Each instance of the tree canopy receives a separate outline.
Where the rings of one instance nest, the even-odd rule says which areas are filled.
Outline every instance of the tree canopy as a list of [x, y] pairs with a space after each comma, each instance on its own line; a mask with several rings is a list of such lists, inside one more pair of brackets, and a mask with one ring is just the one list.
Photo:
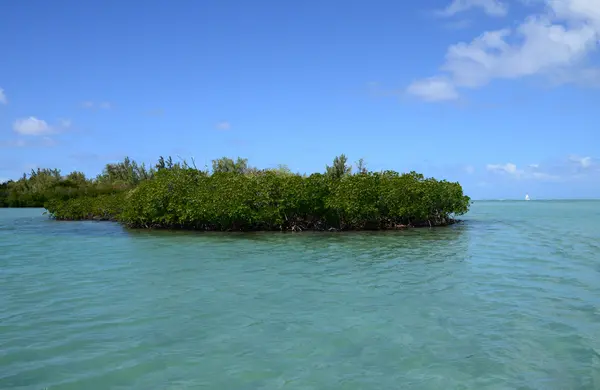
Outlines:
[[427, 178], [415, 172], [401, 174], [393, 171], [369, 172], [363, 160], [359, 160], [354, 174], [346, 156], [342, 154], [334, 159], [331, 166], [327, 165], [324, 173], [302, 174], [293, 173], [287, 166], [281, 165], [273, 169], [259, 169], [249, 166], [246, 159], [239, 158], [235, 160], [225, 157], [212, 161], [212, 170], [201, 170], [185, 161], [173, 162], [172, 158], [160, 157], [157, 163], [149, 168], [128, 158], [118, 163], [108, 164], [100, 175], [90, 180], [82, 172], [73, 172], [64, 176], [58, 170], [38, 169], [18, 180], [0, 185], [0, 205], [11, 207], [45, 207], [52, 218], [63, 220], [113, 220], [133, 228], [158, 228], [230, 231], [274, 230], [287, 231], [318, 230], [373, 230], [402, 228], [410, 226], [440, 226], [454, 223], [456, 217], [467, 213], [471, 199], [464, 194], [459, 183]]

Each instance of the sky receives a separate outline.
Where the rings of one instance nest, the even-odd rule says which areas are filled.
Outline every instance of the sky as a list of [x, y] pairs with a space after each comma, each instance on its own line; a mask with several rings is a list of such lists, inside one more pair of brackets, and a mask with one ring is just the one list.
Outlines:
[[549, 198], [600, 198], [600, 129], [596, 111], [600, 96], [600, 0], [368, 0], [238, 1], [231, 0], [125, 1], [30, 0], [25, 2], [7, 1], [0, 4], [0, 181], [17, 178], [37, 167], [60, 168], [64, 174], [77, 169], [93, 177], [107, 164], [128, 157], [151, 164], [162, 155], [195, 160], [199, 168], [222, 156], [248, 158], [251, 165], [264, 168], [285, 164], [298, 173], [322, 172], [335, 156], [344, 153], [354, 162], [363, 157], [371, 170], [417, 171], [429, 176], [459, 182], [472, 199]]

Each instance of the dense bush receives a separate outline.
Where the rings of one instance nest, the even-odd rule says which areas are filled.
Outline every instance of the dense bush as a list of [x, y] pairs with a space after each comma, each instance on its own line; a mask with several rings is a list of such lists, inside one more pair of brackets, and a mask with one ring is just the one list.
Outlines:
[[30, 199], [42, 201], [53, 218], [64, 220], [115, 220], [134, 228], [170, 228], [227, 231], [276, 230], [288, 231], [317, 230], [370, 230], [399, 228], [409, 226], [439, 226], [454, 223], [456, 217], [469, 211], [470, 199], [464, 195], [460, 184], [428, 178], [414, 172], [403, 174], [391, 171], [368, 172], [361, 160], [357, 174], [353, 174], [343, 155], [334, 160], [333, 166], [327, 168], [325, 174], [315, 173], [309, 176], [294, 174], [284, 167], [272, 170], [260, 170], [248, 167], [246, 160], [219, 159], [213, 162], [213, 173], [161, 158], [156, 166], [148, 170], [130, 161], [110, 166], [96, 180], [87, 180], [82, 176], [58, 179], [38, 193], [31, 192], [21, 198], [24, 202]]
[[112, 164], [107, 164], [102, 173], [92, 180], [86, 178], [82, 172], [73, 172], [63, 177], [58, 169], [42, 169], [32, 170], [29, 175], [24, 175], [19, 180], [0, 183], [0, 207], [42, 207], [50, 201], [64, 200], [89, 196], [95, 196], [120, 192], [133, 188], [142, 181], [152, 178], [156, 171], [154, 168], [148, 169], [143, 165], [139, 165], [135, 162], [126, 157], [123, 162]]
[[88, 195], [66, 199], [52, 199], [45, 203], [45, 207], [50, 213], [52, 217], [58, 220], [91, 220], [118, 221], [122, 210], [126, 192], [122, 191], [113, 193], [106, 194]]

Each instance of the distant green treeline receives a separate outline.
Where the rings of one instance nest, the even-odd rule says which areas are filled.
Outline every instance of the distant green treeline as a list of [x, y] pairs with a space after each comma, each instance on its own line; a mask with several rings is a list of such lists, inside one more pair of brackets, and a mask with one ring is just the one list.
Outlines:
[[126, 158], [120, 163], [106, 165], [102, 173], [92, 180], [79, 171], [64, 176], [57, 169], [37, 169], [18, 180], [0, 184], [0, 207], [45, 207], [52, 218], [63, 220], [113, 220], [134, 228], [170, 228], [227, 231], [281, 230], [286, 231], [319, 230], [371, 230], [400, 228], [410, 226], [440, 226], [454, 223], [456, 217], [468, 212], [471, 199], [464, 194], [460, 184], [426, 177], [415, 172], [402, 174], [392, 171], [373, 172], [366, 169], [362, 160], [358, 162], [354, 174], [345, 155], [334, 158], [332, 166], [326, 166], [325, 172], [308, 175], [295, 174], [284, 166], [274, 169], [259, 169], [250, 167], [245, 159], [221, 158], [212, 162], [212, 169], [199, 169], [192, 163], [174, 163], [171, 158], [160, 158], [155, 166], [148, 167]]

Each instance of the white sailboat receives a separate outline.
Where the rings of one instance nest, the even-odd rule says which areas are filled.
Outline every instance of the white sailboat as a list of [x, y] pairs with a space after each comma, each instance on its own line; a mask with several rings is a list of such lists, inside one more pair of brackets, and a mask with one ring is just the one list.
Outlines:
[[530, 200], [530, 198], [528, 194], [525, 195], [525, 200], [528, 201]]

